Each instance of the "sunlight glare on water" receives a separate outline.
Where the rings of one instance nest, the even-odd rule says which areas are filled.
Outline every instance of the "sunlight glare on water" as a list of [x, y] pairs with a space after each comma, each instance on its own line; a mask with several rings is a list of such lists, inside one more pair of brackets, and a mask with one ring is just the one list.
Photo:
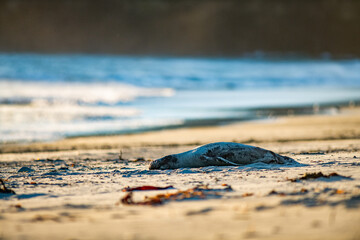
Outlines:
[[170, 126], [180, 126], [191, 120], [224, 119], [249, 119], [253, 117], [249, 111], [253, 108], [284, 107], [347, 102], [360, 100], [360, 60], [339, 61], [323, 60], [287, 60], [225, 59], [165, 58], [76, 55], [42, 55], [20, 54], [0, 54], [0, 142], [52, 140], [70, 136], [126, 133]]

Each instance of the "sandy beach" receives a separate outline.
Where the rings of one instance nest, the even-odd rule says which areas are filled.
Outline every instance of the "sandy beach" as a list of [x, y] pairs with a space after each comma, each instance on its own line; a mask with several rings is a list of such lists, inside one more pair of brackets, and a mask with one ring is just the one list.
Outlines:
[[[272, 117], [259, 121], [233, 123], [228, 125], [174, 129], [127, 135], [71, 138], [54, 142], [23, 144], [4, 144], [0, 146], [0, 176], [5, 182], [6, 186], [17, 194], [0, 194], [0, 239], [220, 239], [360, 239], [359, 221], [360, 217], [360, 107], [337, 108], [325, 115], [313, 115]], [[203, 144], [220, 141], [237, 142], [262, 147], [294, 159], [300, 164], [293, 166], [281, 165], [254, 164], [242, 166], [190, 168], [171, 170], [148, 170], [149, 162], [165, 155], [186, 151]], [[170, 189], [150, 191], [134, 191], [130, 202], [121, 201], [128, 193], [122, 190], [127, 187], [139, 187], [145, 185], [162, 187], [174, 186]], [[175, 194], [183, 191], [178, 199], [169, 198], [162, 201], [160, 205], [143, 205], [145, 196], [150, 198], [160, 194]], [[321, 172], [325, 176], [311, 179], [308, 174]]]

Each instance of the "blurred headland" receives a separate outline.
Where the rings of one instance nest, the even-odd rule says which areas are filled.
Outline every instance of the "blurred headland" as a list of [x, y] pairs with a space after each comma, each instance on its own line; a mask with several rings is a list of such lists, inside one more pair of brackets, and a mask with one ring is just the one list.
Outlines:
[[360, 57], [360, 1], [354, 0], [232, 0], [103, 0], [60, 0], [56, 1], [36, 0], [0, 0], [0, 51], [7, 52], [73, 53], [88, 53], [146, 55], [197, 56], [244, 56], [259, 53], [290, 56], [297, 55], [315, 57]]

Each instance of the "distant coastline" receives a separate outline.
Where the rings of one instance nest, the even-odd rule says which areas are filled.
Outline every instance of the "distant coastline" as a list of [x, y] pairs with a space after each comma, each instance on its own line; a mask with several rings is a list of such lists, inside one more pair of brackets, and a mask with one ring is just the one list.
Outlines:
[[358, 108], [360, 105], [360, 96], [359, 99], [355, 101], [330, 102], [321, 104], [288, 106], [284, 107], [273, 107], [251, 108], [246, 110], [247, 114], [247, 117], [217, 118], [210, 118], [186, 120], [183, 123], [157, 127], [151, 127], [128, 130], [114, 131], [111, 133], [97, 133], [99, 134], [89, 133], [69, 136], [56, 139], [49, 139], [45, 141], [38, 140], [33, 141], [7, 142], [0, 143], [0, 153], [2, 152], [1, 148], [7, 149], [8, 147], [12, 148], [12, 146], [18, 146], [30, 144], [45, 143], [43, 144], [69, 139], [86, 138], [128, 135], [139, 134], [144, 134], [148, 132], [153, 132], [186, 128], [209, 127], [217, 127], [235, 123], [263, 122], [272, 121], [280, 117], [310, 116], [313, 115], [328, 115], [328, 116], [340, 114], [343, 109], [349, 109]]
[[181, 124], [177, 124], [166, 126], [146, 128], [147, 129], [139, 129], [128, 131], [124, 131], [114, 132], [110, 134], [88, 134], [71, 136], [66, 138], [90, 137], [99, 136], [106, 136], [123, 135], [143, 133], [157, 131], [172, 129], [199, 127], [210, 127], [242, 122], [263, 121], [273, 120], [279, 117], [288, 116], [298, 116], [321, 115], [338, 115], [342, 108], [344, 108], [360, 106], [360, 96], [359, 99], [355, 101], [330, 102], [322, 104], [304, 105], [281, 107], [274, 107], [252, 108], [246, 110], [248, 113], [247, 117], [216, 118], [198, 119], [186, 120]]

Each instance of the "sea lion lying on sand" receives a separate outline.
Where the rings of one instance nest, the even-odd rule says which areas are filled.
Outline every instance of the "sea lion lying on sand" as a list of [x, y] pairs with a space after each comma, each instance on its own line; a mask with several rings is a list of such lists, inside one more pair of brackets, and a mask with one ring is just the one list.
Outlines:
[[149, 169], [165, 169], [188, 168], [194, 167], [217, 166], [237, 166], [261, 162], [271, 164], [291, 164], [296, 163], [296, 161], [288, 157], [280, 155], [268, 150], [252, 146], [230, 142], [220, 142], [204, 145], [189, 151], [177, 154], [169, 155], [151, 162]]

